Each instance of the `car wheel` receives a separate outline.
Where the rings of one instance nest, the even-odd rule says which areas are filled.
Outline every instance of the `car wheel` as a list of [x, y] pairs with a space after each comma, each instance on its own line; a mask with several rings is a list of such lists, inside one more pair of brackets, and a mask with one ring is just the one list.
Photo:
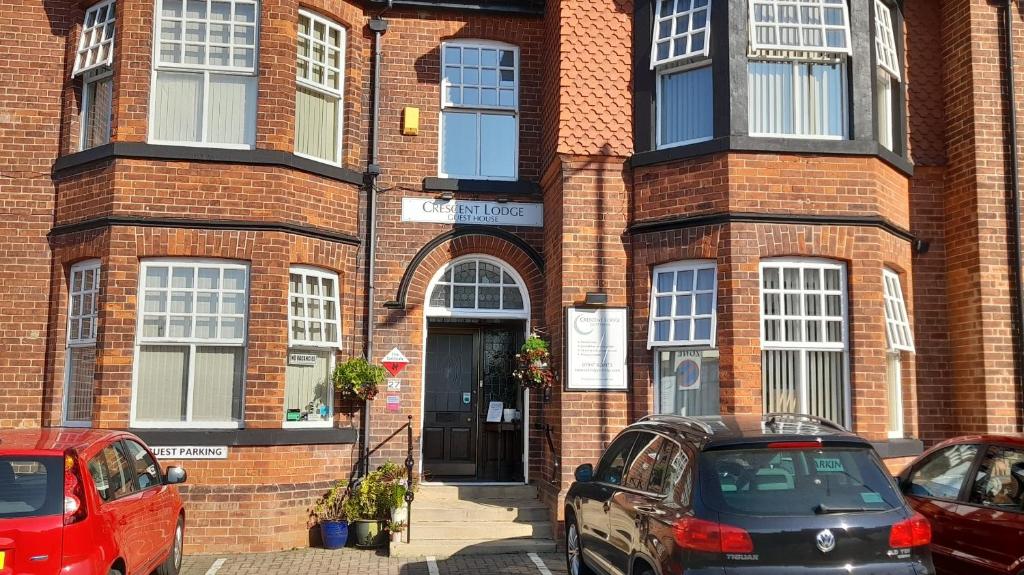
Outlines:
[[122, 575], [121, 571], [115, 569], [111, 569], [108, 571], [108, 575]]
[[584, 563], [582, 552], [582, 543], [578, 526], [574, 517], [567, 520], [566, 533], [566, 556], [568, 575], [594, 575], [594, 572]]
[[160, 565], [156, 571], [157, 575], [178, 575], [181, 567], [183, 556], [183, 548], [184, 518], [179, 518], [175, 529], [173, 543], [170, 551], [164, 563]]

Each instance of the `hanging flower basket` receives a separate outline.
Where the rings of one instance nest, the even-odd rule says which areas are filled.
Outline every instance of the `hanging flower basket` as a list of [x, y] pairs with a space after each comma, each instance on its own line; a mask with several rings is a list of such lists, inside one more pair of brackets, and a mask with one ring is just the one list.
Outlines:
[[521, 348], [520, 352], [515, 356], [516, 362], [516, 368], [513, 372], [513, 376], [524, 388], [534, 390], [548, 390], [555, 384], [555, 376], [550, 366], [550, 353], [548, 343], [536, 334], [531, 334]]
[[354, 357], [341, 364], [337, 365], [333, 373], [333, 379], [335, 387], [343, 397], [350, 399], [373, 400], [377, 395], [379, 386], [383, 383], [386, 377], [386, 372], [383, 367], [369, 363], [364, 357]]

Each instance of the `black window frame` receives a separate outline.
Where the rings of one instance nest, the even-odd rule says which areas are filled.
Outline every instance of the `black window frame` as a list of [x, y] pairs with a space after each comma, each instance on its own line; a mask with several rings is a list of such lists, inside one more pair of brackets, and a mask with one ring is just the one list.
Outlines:
[[134, 465], [129, 465], [135, 476], [134, 483], [138, 492], [142, 492], [151, 489], [160, 487], [164, 484], [163, 471], [158, 460], [150, 450], [139, 441], [129, 438], [125, 438], [119, 441], [124, 447], [125, 452], [129, 457], [128, 462], [132, 463], [129, 452], [129, 443], [135, 443], [146, 454], [150, 457], [156, 470], [157, 478], [157, 482], [147, 487], [143, 488], [139, 482], [140, 476]]

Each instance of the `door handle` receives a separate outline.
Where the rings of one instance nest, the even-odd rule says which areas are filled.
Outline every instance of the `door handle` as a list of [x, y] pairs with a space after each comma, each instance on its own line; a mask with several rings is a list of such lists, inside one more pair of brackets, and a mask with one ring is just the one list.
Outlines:
[[636, 506], [635, 509], [638, 513], [643, 514], [660, 515], [664, 513], [653, 506]]

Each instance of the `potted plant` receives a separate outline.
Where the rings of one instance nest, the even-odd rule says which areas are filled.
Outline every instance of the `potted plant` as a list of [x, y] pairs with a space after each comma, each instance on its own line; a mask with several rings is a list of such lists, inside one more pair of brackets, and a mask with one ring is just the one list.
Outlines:
[[340, 549], [346, 545], [348, 537], [348, 524], [346, 520], [345, 503], [347, 499], [347, 487], [345, 483], [339, 481], [313, 505], [311, 514], [315, 521], [319, 524], [324, 547], [328, 549]]
[[516, 356], [516, 368], [513, 372], [513, 377], [526, 389], [549, 390], [555, 382], [555, 376], [549, 364], [550, 360], [549, 343], [535, 333], [531, 333]]
[[351, 491], [345, 503], [345, 514], [349, 521], [357, 547], [366, 548], [374, 548], [382, 546], [387, 540], [387, 526], [393, 521], [392, 514], [404, 499], [406, 490], [402, 482], [405, 470], [391, 462], [387, 462], [363, 478], [359, 482]]
[[387, 373], [383, 367], [372, 364], [362, 357], [355, 357], [337, 365], [332, 375], [335, 387], [340, 392], [342, 396], [350, 399], [373, 400], [378, 392], [378, 388], [384, 381]]
[[406, 524], [404, 521], [392, 521], [388, 522], [387, 527], [391, 542], [401, 542], [401, 533], [405, 530]]

